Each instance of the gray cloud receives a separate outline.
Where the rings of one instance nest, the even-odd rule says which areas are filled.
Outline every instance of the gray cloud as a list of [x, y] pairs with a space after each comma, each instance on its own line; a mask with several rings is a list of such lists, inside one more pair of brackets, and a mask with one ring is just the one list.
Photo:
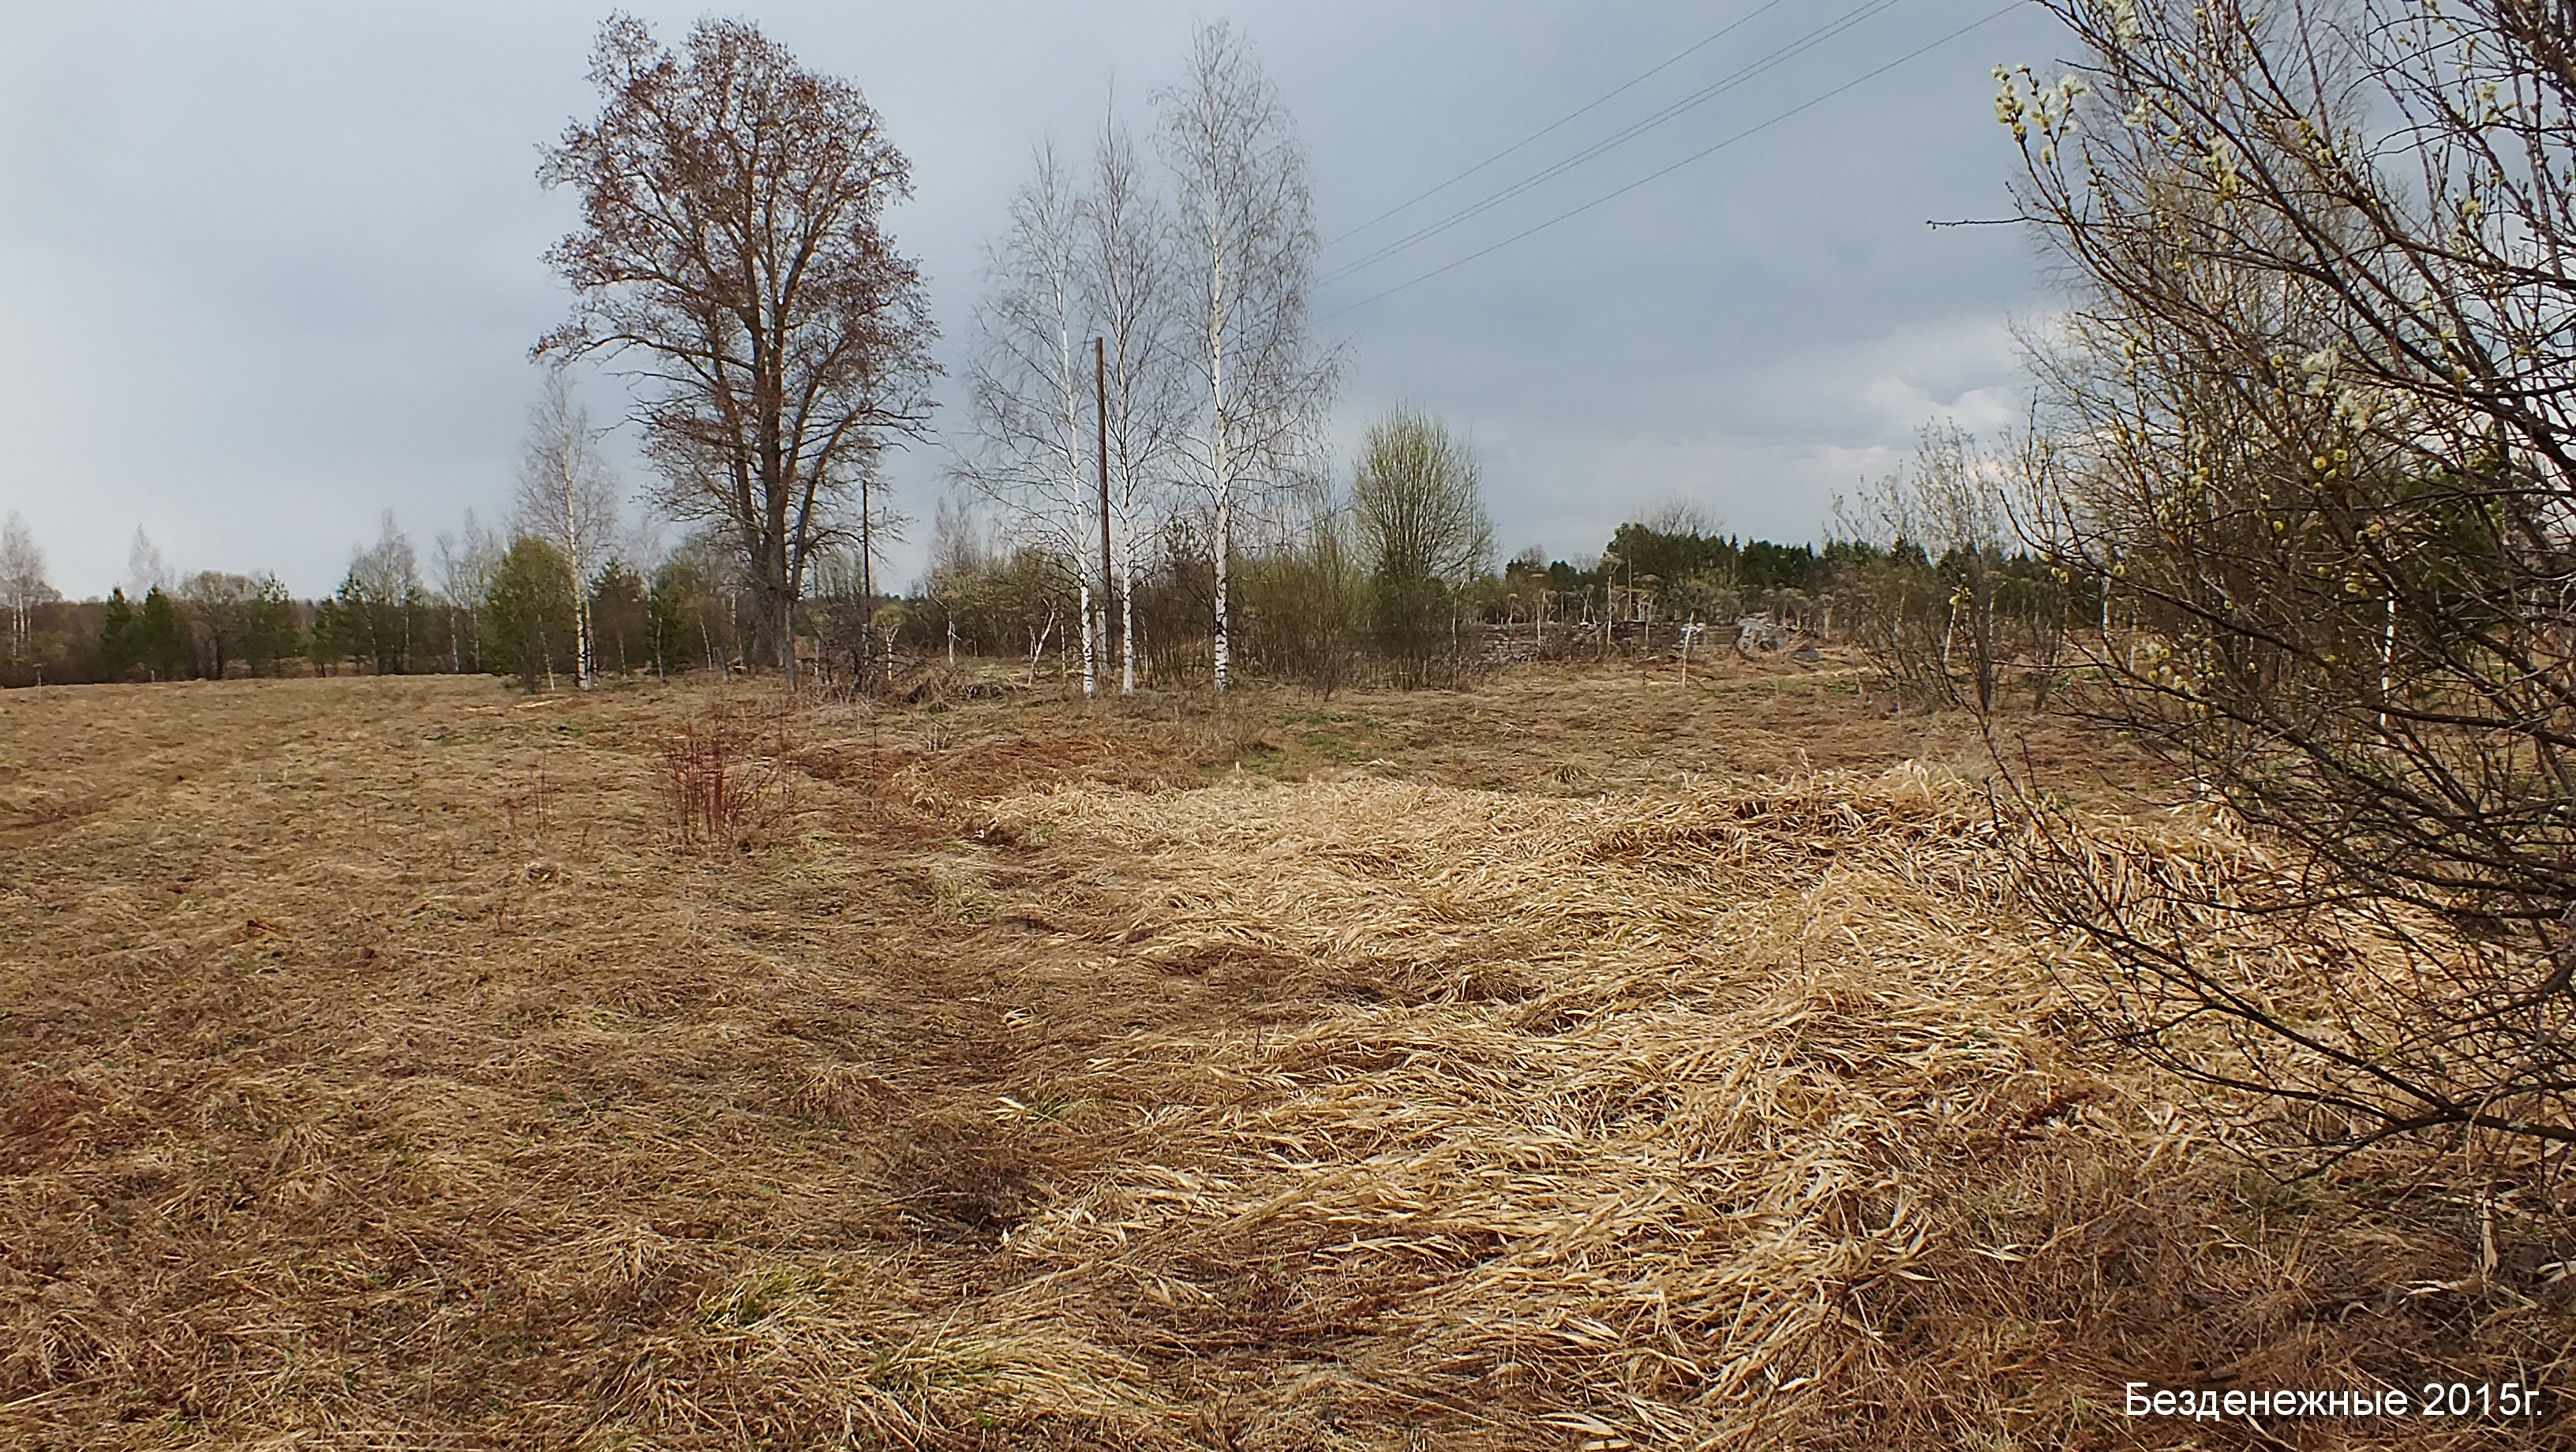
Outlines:
[[[103, 592], [140, 523], [182, 568], [276, 568], [300, 592], [325, 590], [388, 507], [421, 539], [503, 502], [534, 380], [525, 349], [565, 306], [537, 255], [571, 221], [571, 203], [533, 184], [537, 147], [594, 105], [582, 73], [598, 10], [567, 5], [40, 4], [0, 3], [0, 511], [22, 510], [71, 593]], [[1463, 425], [1482, 451], [1502, 539], [1569, 555], [1597, 548], [1621, 516], [1669, 497], [1691, 497], [1735, 529], [1793, 539], [1818, 533], [1830, 493], [1894, 465], [1919, 422], [1948, 415], [1984, 429], [2015, 417], [2020, 384], [2005, 321], [2050, 306], [2016, 228], [1926, 231], [1926, 216], [2000, 215], [2012, 156], [1988, 106], [1995, 60], [2045, 60], [2056, 38], [2026, 10], [1563, 225], [1325, 324], [1352, 349], [1337, 433], [1347, 444], [1377, 409], [1412, 401]], [[915, 163], [919, 193], [892, 225], [927, 270], [951, 352], [963, 342], [981, 253], [1039, 136], [1080, 146], [1114, 95], [1139, 128], [1202, 10], [1141, 1], [1107, 6], [766, 3], [751, 16], [807, 61], [858, 81]], [[1443, 4], [1403, 8], [1345, 3], [1241, 10], [1310, 147], [1322, 230], [1330, 237], [1465, 167], [1754, 7]], [[1858, 27], [1610, 155], [1318, 294], [1328, 314], [1708, 146], [1991, 11], [1991, 0], [1903, 0]], [[1403, 221], [1431, 218], [1661, 107], [1840, 11], [1787, 4]], [[926, 517], [939, 485], [936, 451], [915, 451], [894, 469], [908, 509]], [[1403, 230], [1390, 224], [1327, 250], [1327, 269]], [[675, 36], [695, 9], [636, 7]], [[597, 380], [594, 410], [619, 409], [614, 381]]]

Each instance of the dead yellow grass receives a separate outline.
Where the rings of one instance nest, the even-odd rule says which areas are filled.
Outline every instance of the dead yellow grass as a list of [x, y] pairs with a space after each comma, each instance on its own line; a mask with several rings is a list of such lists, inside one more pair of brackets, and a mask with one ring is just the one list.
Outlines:
[[[1013, 1232], [1012, 1251], [1044, 1272], [1008, 1299], [1014, 1317], [1060, 1317], [1069, 1340], [1196, 1346], [1292, 1347], [1292, 1360], [1218, 1382], [1241, 1445], [1297, 1445], [1330, 1426], [1373, 1446], [1426, 1423], [1524, 1446], [1554, 1430], [1639, 1446], [2073, 1445], [2127, 1434], [2114, 1395], [2125, 1379], [2171, 1385], [2391, 1386], [2421, 1367], [2433, 1323], [2395, 1291], [2442, 1279], [2439, 1248], [2350, 1206], [2302, 1218], [2287, 1243], [2160, 1085], [2067, 1055], [2068, 1008], [2010, 909], [2011, 852], [1973, 791], [1915, 769], [1578, 806], [1372, 780], [1149, 797], [1068, 789], [1003, 802], [996, 818], [1100, 869], [1101, 888], [1144, 901], [1155, 933], [1132, 952], [1169, 968], [1245, 955], [1384, 990], [1291, 1029], [1145, 1036], [1093, 1061], [1065, 1090], [1137, 1105], [1153, 1150]], [[2526, 1314], [2510, 1331], [2546, 1346], [2551, 1318]]]
[[[2210, 1144], [2191, 1093], [2091, 1051], [2008, 893], [2014, 846], [1961, 781], [1922, 766], [1641, 787], [1589, 799], [1464, 788], [1424, 764], [1329, 767], [1440, 713], [1432, 698], [1379, 698], [1222, 719], [997, 706], [945, 719], [812, 710], [783, 721], [756, 695], [642, 690], [535, 706], [479, 682], [324, 681], [12, 695], [0, 709], [0, 1440], [34, 1446], [1831, 1447], [2250, 1445], [2252, 1434], [2122, 1418], [2120, 1384], [2349, 1388], [2445, 1372], [2549, 1382], [2571, 1318], [2556, 1288], [2482, 1280], [2438, 1161], [2394, 1152], [2285, 1189]], [[658, 784], [684, 722], [737, 719], [776, 794], [743, 840], [686, 844]], [[1474, 772], [1545, 786], [1569, 748], [1628, 762], [1615, 721], [1581, 737], [1561, 681], [1447, 699], [1481, 724]], [[2301, 1446], [2428, 1445], [2426, 1427], [2324, 1423], [2279, 1434]], [[1669, 709], [1652, 682], [1579, 688], [1586, 699]], [[1510, 760], [1490, 728], [1517, 721], [1549, 743]], [[2486, 1425], [2453, 1436], [2483, 1447], [2551, 1433]]]

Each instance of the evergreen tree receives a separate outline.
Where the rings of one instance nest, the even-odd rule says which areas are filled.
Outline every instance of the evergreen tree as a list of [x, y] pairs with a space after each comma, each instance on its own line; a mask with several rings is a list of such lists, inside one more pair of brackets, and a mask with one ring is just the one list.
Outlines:
[[316, 675], [332, 675], [339, 663], [352, 654], [350, 632], [338, 603], [333, 598], [324, 598], [316, 604], [305, 650]]
[[641, 576], [624, 561], [612, 558], [601, 568], [591, 583], [588, 600], [592, 674], [622, 674], [646, 663], [650, 655], [647, 639], [646, 585]]
[[516, 675], [524, 688], [533, 692], [541, 681], [551, 686], [558, 669], [571, 670], [576, 615], [568, 568], [561, 554], [542, 541], [523, 537], [513, 543], [495, 572], [483, 606], [481, 652], [486, 668], [496, 675]]
[[155, 679], [176, 679], [184, 674], [185, 642], [174, 603], [157, 584], [149, 590], [131, 629], [130, 637], [135, 660], [151, 672]]
[[686, 669], [691, 661], [691, 594], [686, 573], [667, 564], [656, 572], [644, 602], [645, 651], [657, 675], [667, 677], [674, 669]]
[[121, 587], [112, 588], [102, 613], [98, 644], [98, 653], [101, 675], [110, 680], [125, 679], [136, 665], [134, 637], [135, 620], [133, 610]]
[[302, 634], [296, 606], [282, 581], [271, 575], [260, 576], [244, 609], [242, 654], [254, 674], [275, 674], [280, 660], [298, 653]]

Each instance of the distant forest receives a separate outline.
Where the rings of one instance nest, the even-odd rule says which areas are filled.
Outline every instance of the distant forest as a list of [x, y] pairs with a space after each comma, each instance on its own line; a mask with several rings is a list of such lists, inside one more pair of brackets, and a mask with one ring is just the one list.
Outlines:
[[[208, 571], [91, 600], [63, 600], [41, 584], [13, 592], [0, 641], [0, 686], [350, 674], [495, 673], [538, 689], [575, 680], [584, 637], [601, 679], [747, 669], [753, 662], [749, 595], [716, 542], [695, 536], [649, 567], [613, 557], [590, 572], [578, 603], [562, 553], [537, 537], [442, 536], [431, 571], [390, 519], [380, 541], [356, 554], [336, 591], [320, 599], [295, 599], [274, 576]], [[1786, 544], [1720, 533], [1676, 510], [1620, 525], [1599, 553], [1568, 561], [1531, 548], [1501, 566], [1409, 601], [1414, 619], [1400, 619], [1372, 585], [1382, 572], [1311, 530], [1282, 530], [1236, 557], [1237, 661], [1249, 675], [1328, 687], [1353, 679], [1446, 680], [1480, 662], [1597, 647], [1622, 654], [1674, 646], [1692, 625], [1732, 643], [1747, 617], [1817, 640], [1851, 638], [1892, 573], [1919, 578], [1924, 600], [1947, 599], [1942, 583], [1968, 573], [1960, 549], [1935, 559], [1913, 543]], [[875, 682], [928, 662], [983, 657], [1015, 658], [1035, 675], [1066, 676], [1080, 669], [1075, 572], [1044, 550], [998, 544], [962, 513], [941, 511], [930, 571], [907, 595], [866, 593], [853, 559], [828, 556], [795, 619], [798, 661], [835, 677]], [[1206, 684], [1214, 566], [1182, 549], [1168, 550], [1135, 580], [1134, 619], [1140, 685]], [[1427, 638], [1435, 643], [1405, 670], [1406, 642]], [[1997, 568], [2037, 575], [2038, 566], [2016, 555]]]

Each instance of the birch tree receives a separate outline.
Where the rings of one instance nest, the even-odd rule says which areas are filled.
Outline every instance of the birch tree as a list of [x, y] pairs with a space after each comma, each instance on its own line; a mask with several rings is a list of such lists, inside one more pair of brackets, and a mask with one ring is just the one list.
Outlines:
[[422, 595], [416, 551], [390, 509], [382, 514], [379, 541], [372, 547], [353, 551], [352, 561], [332, 603], [338, 631], [351, 653], [365, 660], [380, 675], [407, 671], [411, 655], [413, 617]]
[[139, 601], [156, 589], [167, 591], [177, 585], [177, 576], [166, 557], [139, 525], [130, 544], [126, 585], [128, 596]]
[[0, 610], [7, 611], [12, 656], [25, 653], [32, 631], [33, 608], [59, 598], [48, 578], [45, 559], [20, 515], [12, 510], [0, 532]]
[[516, 526], [522, 534], [547, 542], [564, 563], [571, 600], [576, 683], [586, 690], [594, 679], [594, 648], [587, 589], [590, 574], [605, 562], [619, 526], [614, 480], [599, 447], [601, 433], [591, 428], [587, 412], [572, 396], [570, 381], [560, 369], [548, 372], [542, 401], [534, 408], [519, 479]]
[[1096, 690], [1094, 624], [1089, 577], [1080, 569], [1097, 516], [1095, 491], [1087, 487], [1093, 449], [1086, 447], [1090, 388], [1075, 342], [1087, 334], [1076, 270], [1080, 207], [1071, 180], [1050, 144], [1036, 150], [1032, 175], [1013, 198], [1005, 233], [987, 249], [987, 293], [976, 310], [976, 357], [970, 368], [970, 441], [955, 470], [961, 480], [999, 505], [1014, 542], [1068, 563], [1079, 582], [1085, 641], [1084, 694]]
[[476, 643], [479, 664], [479, 627], [476, 615], [489, 591], [507, 545], [498, 533], [483, 527], [469, 507], [458, 533], [441, 532], [436, 538], [433, 558], [437, 588], [451, 612], [461, 612], [463, 619], [460, 629], [451, 613], [451, 668], [461, 673], [465, 668], [463, 653], [466, 643]]
[[1102, 340], [1113, 570], [1117, 597], [1120, 690], [1133, 694], [1136, 665], [1134, 594], [1137, 542], [1154, 509], [1174, 451], [1188, 425], [1192, 396], [1189, 361], [1177, 326], [1167, 212], [1151, 184], [1132, 136], [1112, 119], [1105, 121], [1096, 141], [1091, 174], [1079, 207], [1075, 269], [1084, 313]]
[[1155, 96], [1160, 115], [1158, 143], [1174, 175], [1173, 266], [1198, 393], [1195, 423], [1180, 448], [1181, 472], [1206, 498], [1215, 575], [1213, 662], [1215, 687], [1224, 691], [1230, 675], [1229, 567], [1238, 514], [1250, 493], [1286, 480], [1311, 448], [1336, 374], [1333, 360], [1319, 355], [1307, 335], [1307, 302], [1317, 248], [1303, 154], [1288, 114], [1242, 38], [1221, 22], [1197, 31], [1185, 80]]

